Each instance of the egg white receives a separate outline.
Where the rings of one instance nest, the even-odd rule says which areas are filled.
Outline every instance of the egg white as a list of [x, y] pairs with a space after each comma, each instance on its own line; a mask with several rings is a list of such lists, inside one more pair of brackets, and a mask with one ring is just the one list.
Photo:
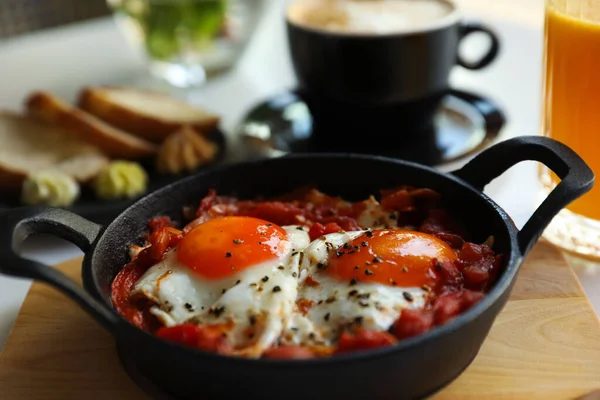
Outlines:
[[301, 251], [309, 245], [310, 240], [305, 229], [294, 226], [284, 227], [287, 233], [286, 251], [280, 259], [274, 259], [245, 269], [226, 278], [218, 280], [207, 280], [177, 262], [176, 250], [171, 251], [164, 260], [150, 268], [135, 285], [132, 295], [143, 295], [154, 303], [151, 312], [167, 327], [185, 323], [208, 324], [230, 324], [232, 328], [228, 335], [229, 342], [237, 349], [236, 354], [251, 357], [257, 357], [277, 340], [294, 311], [298, 285], [299, 267], [302, 255]]
[[[326, 265], [329, 254], [345, 244], [364, 234], [364, 231], [329, 234], [312, 242], [304, 252], [300, 266], [300, 286], [298, 290], [298, 299], [304, 299], [313, 302], [307, 313], [303, 318], [296, 316], [296, 326], [287, 326], [283, 333], [282, 340], [285, 344], [322, 345], [331, 345], [335, 343], [344, 329], [354, 325], [359, 325], [368, 329], [383, 331], [387, 331], [399, 317], [403, 309], [411, 309], [424, 308], [429, 294], [419, 287], [397, 287], [373, 283], [357, 283], [353, 285], [337, 280], [326, 273]], [[317, 286], [310, 286], [305, 283], [308, 276], [320, 284]]]

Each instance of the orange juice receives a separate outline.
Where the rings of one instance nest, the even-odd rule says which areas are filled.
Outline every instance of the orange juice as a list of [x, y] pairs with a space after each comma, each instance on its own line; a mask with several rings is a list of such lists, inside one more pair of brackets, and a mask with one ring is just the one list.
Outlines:
[[[600, 14], [596, 22], [592, 19], [571, 17], [568, 8], [560, 7], [553, 8], [551, 3], [546, 9], [546, 49], [545, 60], [546, 64], [543, 133], [568, 145], [584, 158], [598, 176], [600, 173]], [[569, 210], [586, 217], [600, 221], [600, 185], [597, 185], [591, 192], [570, 206]]]

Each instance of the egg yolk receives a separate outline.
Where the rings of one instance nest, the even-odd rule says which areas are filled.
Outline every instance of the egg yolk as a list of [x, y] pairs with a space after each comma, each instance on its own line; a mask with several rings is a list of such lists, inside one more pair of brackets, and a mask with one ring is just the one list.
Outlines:
[[425, 285], [433, 286], [438, 278], [435, 272], [435, 260], [442, 262], [446, 260], [454, 261], [457, 257], [454, 251], [444, 242], [431, 235], [407, 230], [380, 230], [368, 232], [341, 247], [330, 254], [327, 265], [326, 272], [339, 280], [382, 284], [390, 286], [407, 287], [419, 287]]
[[177, 258], [179, 262], [204, 278], [213, 280], [225, 278], [250, 267], [270, 260], [283, 257], [288, 249], [287, 233], [279, 226], [257, 218], [233, 216], [210, 220], [192, 229], [180, 242], [177, 249]]

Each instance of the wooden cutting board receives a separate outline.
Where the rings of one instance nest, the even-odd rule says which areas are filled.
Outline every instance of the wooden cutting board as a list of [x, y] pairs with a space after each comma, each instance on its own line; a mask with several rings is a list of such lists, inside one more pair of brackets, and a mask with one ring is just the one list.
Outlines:
[[[559, 252], [543, 242], [537, 246], [527, 260], [508, 304], [497, 320], [488, 338], [474, 362], [459, 379], [432, 398], [437, 400], [456, 399], [573, 399], [592, 393], [600, 388], [600, 323], [585, 296], [573, 272]], [[0, 398], [4, 400], [43, 399], [128, 399], [148, 399], [146, 395], [131, 382], [119, 363], [112, 338], [89, 317], [71, 302], [54, 290], [37, 283], [32, 286], [0, 359]], [[81, 260], [73, 260], [56, 267], [79, 281]], [[600, 398], [592, 394], [588, 398]]]

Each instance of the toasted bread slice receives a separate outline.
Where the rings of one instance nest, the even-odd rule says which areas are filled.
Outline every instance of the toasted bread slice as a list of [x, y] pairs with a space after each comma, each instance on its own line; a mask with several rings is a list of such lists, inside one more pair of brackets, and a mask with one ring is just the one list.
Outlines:
[[4, 190], [19, 190], [27, 175], [47, 169], [59, 170], [70, 175], [80, 182], [84, 182], [94, 178], [110, 161], [96, 148], [76, 138], [63, 130], [18, 114], [0, 111], [0, 166], [0, 188]]
[[83, 90], [78, 103], [79, 107], [112, 125], [149, 141], [160, 143], [169, 135], [181, 129], [185, 126], [189, 126], [202, 133], [209, 131], [216, 127], [219, 122], [219, 117], [206, 111], [191, 106], [187, 103], [157, 92], [134, 89], [110, 87], [96, 87]]
[[74, 136], [95, 146], [111, 157], [126, 159], [137, 159], [154, 155], [157, 150], [157, 146], [144, 140], [131, 135], [106, 123], [86, 112], [73, 107], [50, 94], [43, 92], [37, 92], [30, 96], [26, 103], [27, 110], [32, 116], [63, 129]]

